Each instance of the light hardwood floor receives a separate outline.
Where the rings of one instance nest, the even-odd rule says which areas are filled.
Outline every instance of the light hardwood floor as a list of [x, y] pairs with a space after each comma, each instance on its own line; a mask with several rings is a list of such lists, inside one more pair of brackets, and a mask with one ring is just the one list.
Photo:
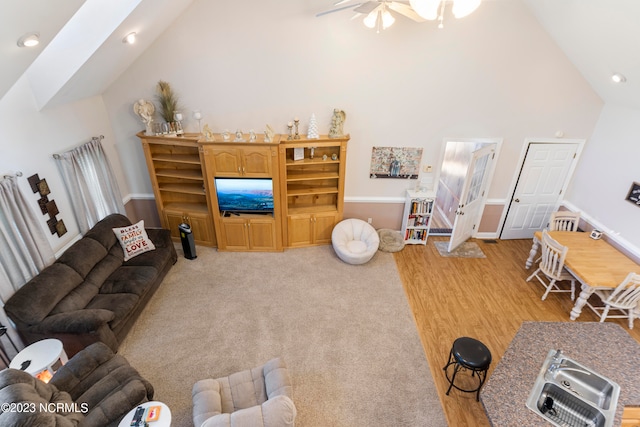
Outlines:
[[[473, 393], [462, 393], [454, 389], [449, 396], [444, 395], [448, 386], [442, 367], [446, 364], [451, 345], [456, 338], [466, 336], [477, 338], [488, 346], [493, 358], [488, 379], [523, 321], [569, 321], [569, 314], [573, 304], [568, 294], [550, 294], [545, 302], [540, 300], [544, 290], [537, 281], [525, 282], [535, 267], [527, 271], [524, 266], [531, 247], [531, 240], [499, 240], [495, 243], [487, 243], [481, 240], [475, 240], [487, 257], [482, 259], [450, 258], [441, 257], [434, 245], [435, 240], [448, 240], [448, 237], [430, 236], [426, 247], [421, 245], [407, 245], [403, 251], [394, 254], [398, 268], [445, 414], [450, 426], [461, 427], [465, 426], [480, 427], [489, 426], [482, 404], [476, 401]], [[636, 321], [636, 328], [630, 331], [626, 325], [626, 320], [615, 319], [607, 321], [618, 322], [640, 343], [640, 322]], [[597, 321], [596, 316], [586, 307], [577, 321]]]

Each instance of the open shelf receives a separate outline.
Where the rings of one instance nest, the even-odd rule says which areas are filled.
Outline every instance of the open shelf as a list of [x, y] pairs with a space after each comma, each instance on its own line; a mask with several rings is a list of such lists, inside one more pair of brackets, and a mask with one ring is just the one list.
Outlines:
[[296, 181], [304, 181], [324, 179], [338, 179], [339, 175], [338, 171], [330, 171], [308, 172], [303, 170], [298, 171], [288, 171], [287, 176], [287, 182]]
[[165, 203], [164, 208], [166, 210], [171, 210], [183, 212], [190, 212], [197, 213], [208, 214], [208, 207], [206, 203], [200, 203], [178, 202]]
[[339, 193], [339, 190], [337, 186], [319, 186], [299, 184], [291, 184], [287, 186], [287, 196], [313, 195], [322, 194]]
[[203, 175], [201, 170], [191, 169], [156, 169], [156, 177], [165, 177], [185, 179], [196, 180], [203, 181]]
[[163, 184], [159, 184], [159, 191], [171, 192], [182, 193], [188, 194], [205, 195], [205, 191], [202, 184], [190, 184], [168, 183]]
[[194, 154], [176, 154], [158, 153], [154, 153], [151, 158], [155, 161], [175, 163], [193, 164], [200, 166], [200, 159], [197, 152]]

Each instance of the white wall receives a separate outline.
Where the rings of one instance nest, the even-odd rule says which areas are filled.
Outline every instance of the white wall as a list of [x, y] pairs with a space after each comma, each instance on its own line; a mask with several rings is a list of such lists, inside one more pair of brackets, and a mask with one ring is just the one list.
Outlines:
[[[19, 179], [20, 188], [32, 203], [32, 207], [41, 221], [55, 253], [74, 239], [79, 233], [77, 225], [64, 184], [52, 154], [62, 152], [88, 141], [94, 136], [104, 135], [103, 145], [117, 176], [123, 194], [128, 194], [129, 190], [125, 178], [125, 174], [120, 165], [116, 146], [106, 110], [101, 97], [96, 97], [52, 109], [38, 111], [27, 79], [22, 77], [0, 101], [0, 174], [23, 172], [23, 177]], [[37, 193], [33, 193], [26, 179], [33, 174], [38, 174], [41, 179], [46, 179], [52, 193], [47, 198], [55, 201], [60, 213], [57, 218], [63, 220], [68, 231], [62, 238], [49, 233], [47, 223], [48, 215], [42, 215], [37, 202], [41, 196]]]
[[[457, 22], [448, 11], [444, 30], [438, 30], [434, 22], [418, 24], [399, 16], [392, 28], [378, 34], [364, 27], [360, 20], [351, 21], [351, 10], [316, 18], [314, 14], [330, 7], [330, 0], [271, 0], [247, 2], [216, 2], [196, 0], [103, 95], [113, 126], [130, 189], [135, 194], [152, 194], [140, 144], [134, 134], [143, 128], [131, 108], [137, 98], [153, 99], [156, 83], [163, 78], [180, 94], [186, 117], [199, 108], [214, 131], [244, 129], [263, 130], [267, 122], [278, 132], [286, 133], [286, 123], [296, 116], [301, 117], [304, 132], [310, 115], [316, 113], [321, 133], [327, 133], [333, 108], [343, 108], [347, 114], [345, 130], [351, 134], [347, 164], [346, 197], [402, 197], [405, 189], [415, 187], [415, 181], [371, 180], [368, 175], [372, 146], [423, 146], [423, 164], [438, 166], [444, 138], [505, 138], [489, 197], [493, 199], [506, 198], [525, 137], [553, 137], [559, 129], [569, 138], [590, 138], [603, 103], [520, 1], [485, 1], [475, 13]], [[196, 122], [186, 121], [187, 130], [196, 130]]]
[[640, 228], [637, 223], [640, 216], [640, 208], [625, 199], [633, 182], [640, 182], [640, 169], [636, 160], [640, 157], [640, 110], [606, 104], [594, 131], [584, 150], [566, 198], [574, 207], [585, 213], [609, 233], [619, 235], [618, 239], [636, 246], [635, 252], [640, 254]]

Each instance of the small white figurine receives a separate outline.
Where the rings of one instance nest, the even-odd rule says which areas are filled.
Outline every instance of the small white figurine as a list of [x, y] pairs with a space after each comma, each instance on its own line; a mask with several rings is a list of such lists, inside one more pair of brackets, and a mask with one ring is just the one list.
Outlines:
[[250, 136], [249, 141], [251, 142], [255, 142], [257, 140], [257, 136], [254, 130], [250, 130], [249, 133]]
[[273, 129], [268, 123], [266, 126], [266, 130], [264, 131], [265, 135], [265, 142], [272, 142], [273, 140], [274, 134], [275, 134]]
[[207, 141], [215, 141], [215, 137], [213, 132], [207, 123], [205, 125], [202, 130], [203, 135], [204, 134], [206, 142]]
[[155, 106], [150, 102], [143, 99], [140, 99], [134, 103], [133, 110], [135, 114], [139, 116], [146, 127], [146, 135], [152, 135], [153, 133], [152, 124], [155, 111]]
[[346, 117], [346, 113], [342, 110], [334, 109], [329, 135], [330, 138], [339, 138], [344, 136], [343, 128]]

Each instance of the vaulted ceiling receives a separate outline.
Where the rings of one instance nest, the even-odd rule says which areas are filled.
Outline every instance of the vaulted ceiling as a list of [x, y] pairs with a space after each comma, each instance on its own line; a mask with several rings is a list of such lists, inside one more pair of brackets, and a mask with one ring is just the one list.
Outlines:
[[[66, 0], [62, 2], [47, 0], [3, 1], [3, 12], [0, 16], [0, 100], [25, 72], [33, 91], [39, 109], [101, 94], [181, 13], [194, 0]], [[492, 0], [497, 1], [523, 1], [542, 25], [597, 93], [605, 102], [633, 108], [640, 109], [640, 27], [637, 23], [640, 16], [640, 0]], [[34, 48], [17, 47], [17, 39], [29, 32], [39, 32], [40, 44]], [[122, 39], [131, 32], [139, 33], [135, 45], [123, 44]], [[318, 12], [331, 6], [333, 0], [313, 0], [318, 6]], [[610, 80], [613, 73], [620, 73], [626, 77], [626, 83], [615, 84]], [[345, 18], [345, 26], [354, 24]], [[309, 19], [318, 19], [310, 14]]]

